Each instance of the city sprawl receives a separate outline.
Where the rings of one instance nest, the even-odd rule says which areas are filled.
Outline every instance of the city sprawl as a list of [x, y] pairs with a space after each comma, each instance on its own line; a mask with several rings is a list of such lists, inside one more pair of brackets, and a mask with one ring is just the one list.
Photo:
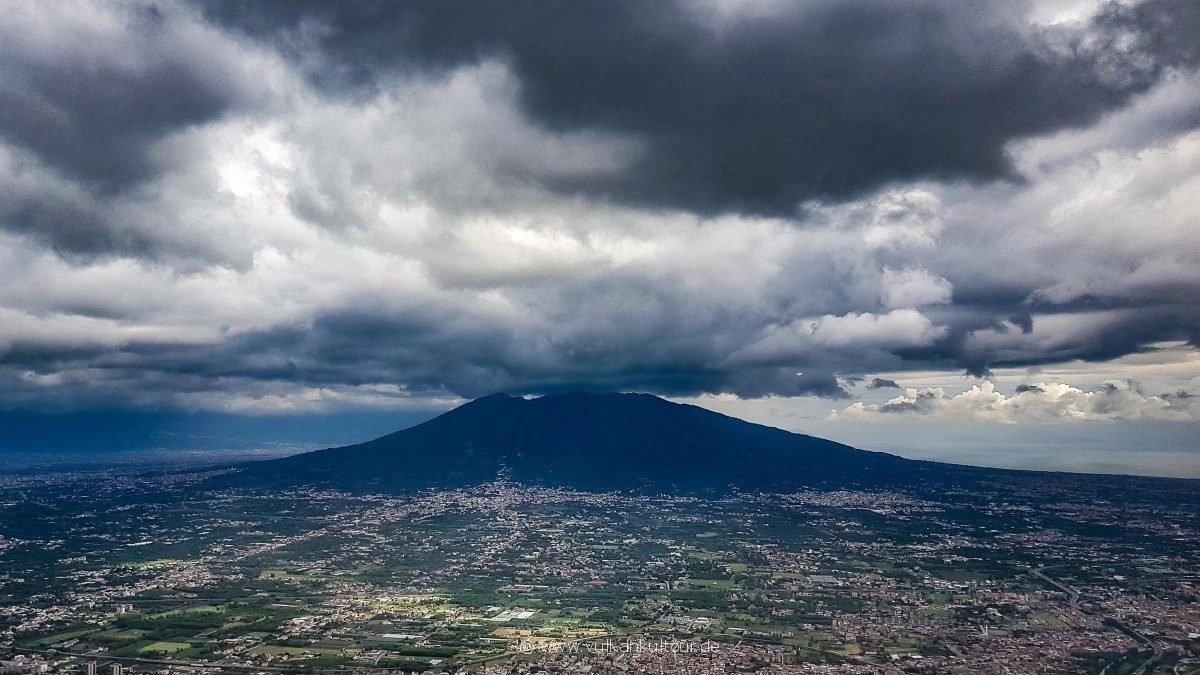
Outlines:
[[1200, 549], [1198, 542], [1200, 490], [1194, 482], [1036, 475], [967, 490], [811, 491], [704, 499], [567, 491], [497, 482], [473, 488], [394, 496], [302, 489], [275, 491], [207, 487], [208, 473], [102, 473], [5, 477], [0, 493], [0, 670], [19, 672], [105, 672], [159, 673], [337, 671], [688, 673], [1200, 673]]

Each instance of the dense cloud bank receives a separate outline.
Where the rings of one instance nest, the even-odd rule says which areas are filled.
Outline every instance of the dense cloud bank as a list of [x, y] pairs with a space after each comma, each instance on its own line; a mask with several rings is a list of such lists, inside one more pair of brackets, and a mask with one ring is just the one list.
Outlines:
[[[579, 388], [640, 390], [664, 394], [811, 395], [845, 398], [900, 386], [890, 374], [914, 370], [988, 373], [994, 368], [1117, 358], [1168, 340], [1200, 345], [1200, 75], [1200, 5], [1184, 0], [1132, 3], [811, 2], [807, 3], [201, 3], [5, 3], [0, 52], [0, 406], [118, 404], [242, 411], [310, 410], [344, 406], [420, 406], [498, 391], [533, 393]], [[971, 408], [966, 399], [918, 391], [900, 401], [932, 410]], [[1163, 418], [1195, 415], [1196, 408], [1154, 394], [1137, 406]], [[988, 405], [1055, 417], [1029, 389]], [[1107, 394], [1077, 389], [1068, 415], [1095, 417]], [[861, 414], [885, 414], [884, 404], [862, 403]]]
[[878, 415], [899, 414], [917, 414], [937, 416], [957, 421], [974, 420], [1008, 423], [1026, 422], [1120, 420], [1196, 420], [1200, 402], [1195, 394], [1182, 390], [1155, 395], [1144, 392], [1133, 381], [1108, 381], [1096, 390], [1085, 391], [1073, 386], [1056, 382], [1042, 382], [1018, 386], [1014, 394], [1005, 396], [991, 381], [985, 381], [957, 395], [948, 395], [942, 387], [910, 388], [903, 394], [880, 404], [854, 403], [834, 416], [838, 418], [871, 420]]
[[491, 58], [506, 64], [520, 81], [519, 104], [535, 123], [562, 132], [597, 130], [628, 135], [638, 142], [639, 152], [618, 170], [565, 175], [530, 167], [530, 176], [551, 188], [624, 202], [710, 213], [730, 212], [790, 216], [804, 199], [853, 197], [892, 181], [939, 177], [986, 179], [1014, 176], [1004, 147], [1011, 139], [1090, 123], [1155, 85], [1168, 68], [1196, 66], [1200, 9], [1185, 0], [1153, 0], [1134, 6], [1107, 5], [1085, 20], [1064, 25], [1030, 26], [1016, 4], [949, 0], [728, 3], [644, 2], [563, 3], [544, 0], [482, 5], [467, 1], [308, 3], [233, 3], [212, 8], [228, 25], [285, 46], [299, 63], [319, 55], [309, 77], [325, 86], [370, 87], [394, 71], [421, 67], [447, 69]]

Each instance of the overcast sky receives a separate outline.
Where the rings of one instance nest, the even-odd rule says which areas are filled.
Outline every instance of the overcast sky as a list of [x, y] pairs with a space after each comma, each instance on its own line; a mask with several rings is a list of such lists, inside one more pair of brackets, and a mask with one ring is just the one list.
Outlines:
[[372, 412], [433, 413], [477, 395], [586, 389], [650, 392], [874, 448], [985, 464], [1200, 475], [1200, 4], [1192, 0], [1095, 1], [815, 0], [412, 2], [0, 2], [0, 380], [0, 410], [110, 409], [255, 415]]

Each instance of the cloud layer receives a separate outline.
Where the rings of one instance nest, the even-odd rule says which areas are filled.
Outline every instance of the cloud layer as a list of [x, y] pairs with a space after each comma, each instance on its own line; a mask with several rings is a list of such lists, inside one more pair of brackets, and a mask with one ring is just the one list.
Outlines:
[[[907, 371], [971, 372], [1136, 354], [1165, 339], [1200, 345], [1200, 89], [1197, 4], [1167, 0], [1088, 5], [1064, 15], [1053, 6], [923, 1], [900, 7], [867, 2], [751, 3], [514, 3], [498, 9], [455, 3], [146, 3], [130, 2], [1, 6], [0, 57], [0, 407], [124, 405], [260, 412], [362, 406], [419, 406], [499, 391], [534, 393], [576, 388], [633, 389], [671, 395], [854, 396], [857, 377], [887, 390]], [[1193, 416], [1196, 408], [1151, 395], [1138, 408], [1165, 410]], [[1008, 396], [1028, 411], [1049, 394], [1028, 390]], [[966, 405], [917, 392], [912, 405]], [[1076, 390], [1079, 401], [1107, 401], [1102, 390]], [[885, 414], [881, 404], [863, 403], [862, 415]]]
[[505, 63], [520, 81], [520, 107], [541, 126], [560, 131], [600, 130], [631, 136], [640, 149], [620, 170], [564, 175], [535, 169], [530, 175], [556, 190], [705, 213], [733, 212], [788, 216], [807, 199], [855, 196], [890, 182], [931, 176], [988, 179], [1013, 175], [1004, 146], [1012, 139], [1088, 124], [1152, 87], [1169, 67], [1197, 65], [1194, 35], [1200, 31], [1200, 10], [1183, 0], [1152, 0], [1133, 7], [1110, 6], [1081, 21], [1049, 26], [1027, 24], [1012, 5], [934, 0], [895, 4], [866, 1], [736, 3], [641, 2], [563, 3], [541, 0], [485, 6], [462, 1], [315, 3], [230, 3], [213, 13], [231, 25], [280, 44], [304, 43], [297, 60], [321, 56], [310, 74], [319, 84], [378, 85], [381, 76], [418, 65], [446, 69], [491, 58]]
[[1156, 395], [1145, 394], [1134, 382], [1113, 380], [1092, 391], [1085, 391], [1071, 385], [1055, 382], [1040, 382], [1017, 386], [1013, 395], [1004, 395], [990, 380], [973, 386], [958, 395], [949, 395], [940, 387], [906, 389], [904, 394], [881, 404], [868, 404], [858, 401], [835, 414], [835, 418], [853, 420], [871, 420], [883, 415], [911, 414], [939, 417], [954, 421], [970, 420], [1009, 423], [1042, 423], [1060, 421], [1195, 420], [1200, 412], [1200, 395], [1184, 390]]

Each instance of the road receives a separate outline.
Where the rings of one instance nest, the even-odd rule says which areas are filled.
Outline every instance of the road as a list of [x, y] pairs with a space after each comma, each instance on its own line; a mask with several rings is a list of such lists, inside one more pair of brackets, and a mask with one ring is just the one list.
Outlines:
[[1134, 672], [1133, 675], [1145, 675], [1153, 670], [1154, 665], [1163, 655], [1163, 651], [1161, 647], [1158, 643], [1151, 640], [1124, 621], [1115, 620], [1118, 625], [1128, 634], [1139, 642], [1152, 648], [1153, 652]]
[[[1108, 620], [1119, 627], [1124, 632], [1140, 643], [1149, 646], [1153, 651], [1147, 659], [1141, 663], [1132, 675], [1145, 675], [1153, 670], [1153, 666], [1163, 655], [1163, 651], [1160, 645], [1146, 636], [1124, 621], [1110, 616], [1099, 610], [1085, 608], [1080, 610], [1086, 613], [1095, 615]], [[1030, 570], [1030, 574], [1068, 595], [1068, 605], [1073, 609], [1079, 609], [1080, 594], [1078, 590], [1059, 581], [1045, 574], [1045, 570], [1063, 567], [1063, 565], [1049, 565]], [[1115, 662], [1108, 664], [1100, 671], [1100, 675], [1107, 675], [1109, 669]]]
[[1030, 570], [1030, 574], [1068, 595], [1068, 605], [1073, 609], [1077, 609], [1079, 604], [1080, 594], [1077, 589], [1066, 585], [1049, 576], [1044, 574], [1044, 570], [1062, 567], [1064, 565], [1049, 565]]

